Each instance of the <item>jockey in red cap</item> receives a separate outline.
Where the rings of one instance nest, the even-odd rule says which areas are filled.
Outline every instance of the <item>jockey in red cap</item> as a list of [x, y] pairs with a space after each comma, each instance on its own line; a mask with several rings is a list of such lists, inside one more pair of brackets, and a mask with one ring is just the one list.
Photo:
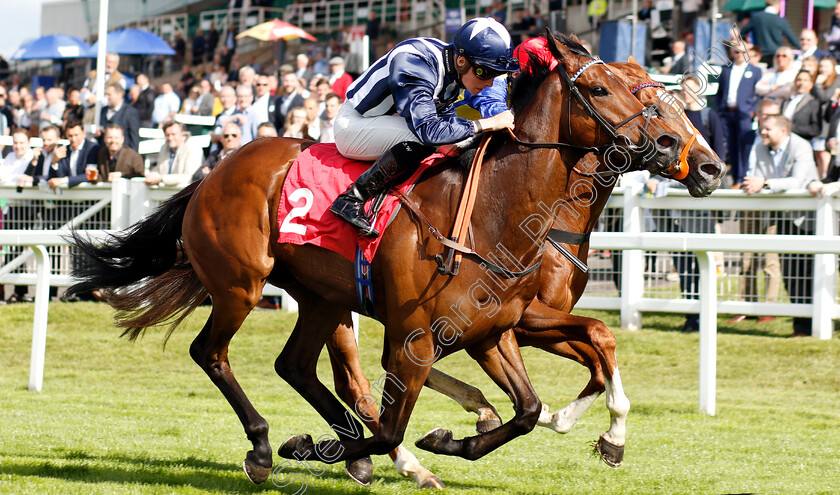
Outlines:
[[536, 37], [527, 40], [519, 45], [514, 50], [514, 56], [518, 58], [520, 65], [520, 70], [530, 70], [531, 65], [531, 61], [530, 57], [535, 57], [548, 65], [549, 70], [553, 70], [559, 63], [551, 53], [548, 47], [546, 38], [542, 37]]

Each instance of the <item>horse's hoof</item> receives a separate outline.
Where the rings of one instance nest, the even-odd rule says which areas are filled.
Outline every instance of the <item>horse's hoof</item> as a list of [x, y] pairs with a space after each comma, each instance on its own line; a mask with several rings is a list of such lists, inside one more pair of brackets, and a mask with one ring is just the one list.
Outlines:
[[595, 448], [605, 463], [612, 467], [617, 467], [621, 465], [623, 461], [624, 450], [624, 446], [617, 446], [604, 439], [603, 437], [600, 437]]
[[345, 470], [352, 479], [363, 486], [368, 486], [371, 484], [373, 472], [373, 463], [371, 458], [368, 456], [363, 458], [354, 460], [345, 460]]
[[446, 488], [445, 484], [440, 478], [435, 475], [431, 475], [431, 476], [418, 485], [420, 489], [433, 489], [442, 490]]
[[435, 428], [427, 433], [415, 442], [415, 446], [424, 450], [436, 453], [440, 451], [441, 445], [446, 442], [450, 442], [452, 439], [452, 432], [448, 430], [440, 428]]
[[255, 484], [262, 484], [267, 480], [271, 473], [271, 468], [262, 466], [246, 458], [243, 462], [243, 468], [248, 479]]
[[478, 434], [484, 434], [499, 428], [502, 424], [501, 420], [495, 419], [488, 420], [481, 420], [476, 422], [476, 430]]
[[[288, 459], [310, 459], [311, 454], [314, 450], [314, 444], [310, 435], [305, 434], [291, 437], [284, 442], [278, 450], [278, 454], [282, 457]], [[296, 457], [293, 455], [297, 452], [300, 457]]]

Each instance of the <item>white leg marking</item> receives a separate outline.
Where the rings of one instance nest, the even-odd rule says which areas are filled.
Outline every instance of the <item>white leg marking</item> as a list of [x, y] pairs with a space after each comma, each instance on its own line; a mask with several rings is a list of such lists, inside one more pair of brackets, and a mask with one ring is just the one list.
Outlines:
[[397, 452], [397, 457], [394, 463], [395, 467], [399, 474], [405, 477], [414, 479], [420, 488], [434, 488], [441, 489], [445, 488], [445, 484], [435, 475], [430, 471], [422, 466], [414, 455], [403, 446], [399, 445]]
[[564, 408], [552, 415], [549, 423], [542, 425], [562, 434], [568, 433], [576, 423], [600, 395], [600, 393], [594, 393], [590, 395], [576, 399]]
[[606, 396], [606, 404], [611, 416], [611, 422], [609, 430], [602, 435], [604, 439], [617, 446], [622, 446], [625, 444], [626, 426], [626, 420], [630, 407], [630, 403], [623, 389], [618, 368], [613, 369], [612, 379], [605, 380]]

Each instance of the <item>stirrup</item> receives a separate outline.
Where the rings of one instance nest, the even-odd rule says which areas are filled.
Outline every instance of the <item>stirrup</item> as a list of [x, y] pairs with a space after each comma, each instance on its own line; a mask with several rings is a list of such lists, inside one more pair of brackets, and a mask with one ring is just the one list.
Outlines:
[[363, 207], [363, 203], [354, 202], [355, 198], [348, 200], [340, 195], [330, 207], [329, 211], [356, 228], [365, 236], [374, 238], [379, 236], [379, 232], [373, 227], [364, 212]]

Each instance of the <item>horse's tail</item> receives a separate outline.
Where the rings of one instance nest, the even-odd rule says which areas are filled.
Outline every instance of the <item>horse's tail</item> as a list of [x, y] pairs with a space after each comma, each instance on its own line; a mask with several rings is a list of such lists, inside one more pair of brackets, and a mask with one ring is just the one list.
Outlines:
[[115, 317], [116, 325], [125, 328], [122, 335], [134, 340], [150, 326], [168, 324], [167, 340], [176, 327], [207, 297], [208, 292], [200, 281], [183, 249], [182, 224], [187, 206], [199, 183], [195, 182], [184, 189], [161, 205], [150, 215], [123, 232], [111, 234], [103, 243], [84, 237], [77, 231], [71, 232], [73, 243], [81, 252], [74, 259], [73, 276], [81, 280], [67, 290], [72, 294], [100, 290], [108, 303], [118, 311]]

